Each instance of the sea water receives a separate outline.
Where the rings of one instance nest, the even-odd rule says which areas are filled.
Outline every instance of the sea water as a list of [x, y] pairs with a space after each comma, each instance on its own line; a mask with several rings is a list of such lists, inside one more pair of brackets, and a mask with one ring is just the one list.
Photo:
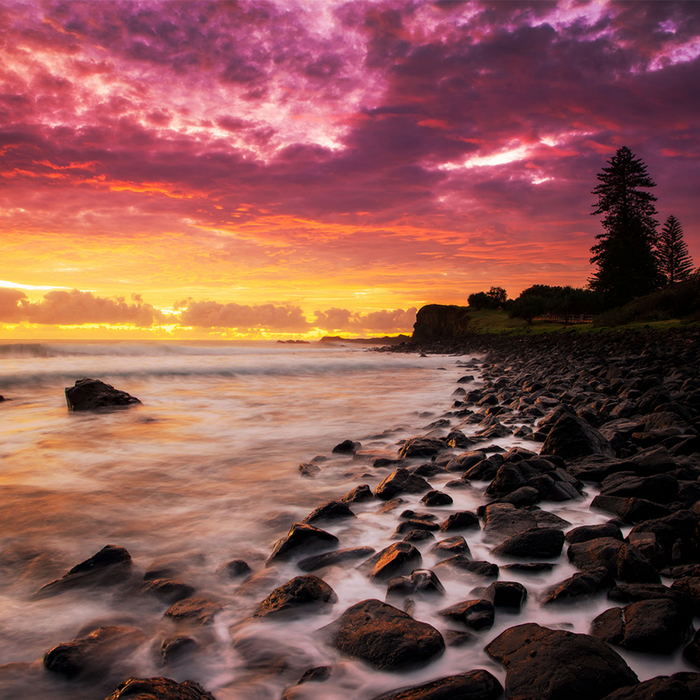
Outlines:
[[[449, 648], [437, 662], [400, 674], [376, 672], [331, 650], [318, 631], [351, 605], [367, 598], [386, 599], [386, 585], [371, 583], [351, 565], [317, 571], [335, 591], [339, 601], [327, 612], [290, 621], [250, 622], [250, 615], [273, 588], [301, 573], [292, 562], [264, 567], [272, 546], [292, 525], [325, 501], [339, 498], [362, 482], [374, 488], [390, 471], [370, 466], [376, 456], [395, 457], [401, 440], [429, 432], [428, 424], [446, 415], [455, 427], [461, 422], [450, 413], [456, 382], [470, 358], [379, 353], [358, 346], [191, 344], [6, 343], [0, 346], [0, 394], [11, 400], [0, 403], [0, 667], [0, 697], [101, 700], [126, 676], [195, 679], [221, 700], [277, 699], [308, 667], [332, 665], [330, 681], [309, 684], [303, 697], [370, 699], [384, 691], [475, 668], [486, 668], [503, 680], [503, 669], [486, 655], [482, 648], [508, 626], [529, 621], [586, 633], [592, 618], [611, 605], [604, 597], [572, 607], [540, 607], [539, 599], [547, 587], [575, 572], [563, 557], [554, 571], [535, 575], [502, 573], [501, 580], [520, 580], [529, 590], [528, 602], [519, 616], [498, 612], [495, 627], [465, 647]], [[162, 617], [167, 605], [152, 597], [118, 589], [78, 590], [39, 600], [32, 598], [37, 589], [108, 544], [122, 545], [130, 552], [138, 576], [152, 568], [166, 569], [197, 590], [194, 595], [217, 602], [223, 607], [211, 627], [182, 626]], [[64, 681], [42, 669], [42, 655], [55, 645], [105, 625], [133, 626], [145, 633], [145, 641], [97, 678]], [[379, 500], [352, 506], [358, 517], [322, 526], [340, 538], [341, 547], [390, 545], [402, 509], [424, 510], [419, 496], [403, 496], [405, 503], [393, 512], [382, 512]], [[143, 404], [110, 412], [70, 413], [63, 390], [82, 377], [98, 378], [138, 397]], [[440, 609], [475, 596], [471, 590], [489, 582], [440, 568], [445, 596], [415, 600], [414, 616], [443, 630], [459, 628], [438, 615]], [[678, 655], [660, 659], [624, 654], [641, 679], [688, 668]], [[576, 526], [607, 520], [588, 509], [591, 492], [585, 500], [545, 506]], [[475, 510], [483, 501], [483, 484], [451, 492], [453, 505], [436, 509], [440, 520], [459, 510]], [[162, 641], [185, 633], [197, 641], [197, 649], [164, 666], [159, 650]], [[216, 571], [231, 559], [245, 559], [256, 574], [248, 582], [232, 581]], [[503, 563], [489, 554], [494, 544], [473, 531], [466, 534], [473, 557]], [[363, 443], [356, 457], [333, 455], [332, 448], [346, 438]], [[300, 477], [299, 464], [314, 460], [321, 471], [314, 479]], [[438, 563], [430, 542], [419, 544], [425, 568]], [[505, 449], [517, 444], [532, 449], [534, 444], [505, 438], [495, 441]], [[429, 479], [436, 489], [458, 474], [447, 474]], [[476, 387], [482, 383], [478, 371], [471, 369]], [[476, 427], [462, 425], [467, 435]]]

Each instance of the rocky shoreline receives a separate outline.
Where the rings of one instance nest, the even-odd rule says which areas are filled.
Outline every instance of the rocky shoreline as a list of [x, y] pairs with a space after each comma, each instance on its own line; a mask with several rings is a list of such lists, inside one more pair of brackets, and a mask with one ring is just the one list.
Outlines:
[[[700, 673], [682, 671], [640, 682], [622, 654], [631, 651], [655, 659], [682, 654], [681, 668], [700, 668], [700, 633], [694, 630], [700, 611], [700, 331], [679, 329], [654, 333], [472, 338], [392, 347], [385, 351], [484, 356], [458, 363], [465, 373], [456, 381], [453, 407], [417, 435], [398, 444], [393, 454], [373, 454], [351, 439], [337, 445], [331, 458], [320, 456], [300, 466], [300, 478], [319, 478], [334, 458], [355, 467], [360, 483], [344, 495], [318, 506], [274, 545], [264, 565], [237, 559], [222, 564], [218, 574], [236, 585], [230, 601], [205, 598], [167, 566], [138, 572], [125, 548], [111, 544], [34, 593], [38, 600], [77, 590], [100, 589], [158, 598], [178, 632], [163, 639], [159, 650], [165, 672], [173, 660], [197, 653], [224, 608], [241, 607], [229, 633], [252, 678], [289, 678], [283, 700], [335, 698], [346, 658], [395, 676], [394, 691], [362, 696], [372, 700], [494, 700], [498, 698], [596, 700], [684, 699], [700, 696]], [[116, 674], [121, 661], [147, 640], [139, 627], [110, 625], [90, 630], [45, 652], [41, 672], [77, 683]], [[158, 678], [128, 678], [107, 699], [210, 700], [214, 696], [196, 683]], [[330, 662], [313, 666], [290, 647], [245, 634], [252, 626], [269, 623], [310, 626]], [[431, 669], [446, 651], [484, 647], [490, 668], [465, 667], [459, 672], [412, 685], [401, 678], [415, 668]], [[517, 619], [526, 605], [586, 613], [591, 599], [607, 608], [591, 617], [588, 634]], [[343, 527], [368, 513], [379, 514], [395, 527], [388, 546], [351, 541]], [[338, 612], [338, 595], [329, 581], [339, 569], [363, 577], [370, 595]], [[581, 502], [592, 491], [591, 521], [575, 526], [553, 511], [563, 504]], [[438, 601], [462, 581], [478, 583], [463, 600], [442, 607]], [[0, 681], [39, 672], [35, 664], [0, 666]], [[512, 578], [546, 575], [554, 581], [542, 591]], [[480, 506], [468, 511], [453, 507], [463, 493], [478, 495]], [[428, 622], [421, 613], [422, 601], [431, 601], [438, 613]], [[494, 442], [514, 437], [522, 444], [509, 450]], [[485, 558], [474, 558], [475, 541]]]

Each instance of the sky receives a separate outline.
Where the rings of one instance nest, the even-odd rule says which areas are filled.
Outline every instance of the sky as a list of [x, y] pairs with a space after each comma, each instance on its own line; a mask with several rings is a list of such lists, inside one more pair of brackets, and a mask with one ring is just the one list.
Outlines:
[[700, 3], [663, 1], [461, 2], [452, 1], [290, 0], [211, 2], [0, 0], [0, 338], [301, 338], [410, 333], [417, 309], [428, 303], [465, 304], [469, 294], [501, 285], [513, 298], [532, 284], [585, 286], [592, 273], [589, 250], [602, 229], [594, 211], [596, 176], [620, 147], [627, 146], [649, 167], [660, 224], [672, 213], [680, 222], [694, 262], [700, 265]]

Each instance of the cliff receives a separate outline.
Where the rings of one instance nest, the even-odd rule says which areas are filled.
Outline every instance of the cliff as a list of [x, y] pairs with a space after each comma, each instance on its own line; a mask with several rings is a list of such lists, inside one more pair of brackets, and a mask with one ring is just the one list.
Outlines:
[[455, 338], [463, 336], [468, 333], [469, 322], [468, 307], [449, 305], [430, 304], [421, 308], [417, 314], [412, 337], [414, 341], [421, 341]]

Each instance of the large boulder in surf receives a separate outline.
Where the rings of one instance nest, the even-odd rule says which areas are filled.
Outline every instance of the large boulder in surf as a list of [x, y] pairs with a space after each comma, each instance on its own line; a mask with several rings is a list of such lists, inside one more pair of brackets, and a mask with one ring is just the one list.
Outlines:
[[44, 654], [43, 665], [49, 671], [66, 679], [81, 678], [103, 678], [119, 660], [134, 653], [138, 647], [146, 641], [146, 635], [138, 629], [128, 627], [106, 626], [97, 629], [86, 635], [75, 638], [69, 642], [60, 643]]
[[269, 565], [274, 562], [287, 560], [293, 556], [310, 553], [316, 549], [323, 548], [327, 549], [336, 548], [339, 543], [338, 538], [326, 531], [304, 523], [294, 523], [287, 536], [277, 541], [270, 556], [265, 565]]
[[120, 700], [128, 698], [132, 700], [215, 700], [214, 696], [207, 691], [194, 681], [189, 680], [179, 683], [173, 680], [161, 677], [156, 677], [145, 679], [130, 678], [120, 684], [114, 692], [110, 694], [106, 700]]
[[253, 616], [257, 618], [265, 618], [271, 616], [278, 618], [291, 618], [303, 614], [321, 612], [337, 601], [337, 596], [332, 588], [320, 578], [314, 575], [305, 575], [296, 577], [272, 591], [268, 597], [260, 603]]
[[84, 411], [111, 408], [122, 408], [137, 404], [142, 404], [140, 400], [124, 391], [116, 389], [112, 386], [96, 379], [84, 378], [75, 382], [74, 386], [65, 389], [65, 395], [68, 408], [72, 411]]
[[129, 581], [131, 576], [132, 560], [126, 548], [111, 544], [105, 546], [97, 553], [72, 568], [61, 578], [43, 585], [32, 597], [38, 599], [50, 597], [72, 589], [119, 585]]
[[505, 665], [507, 672], [505, 685], [506, 697], [543, 700], [600, 700], [617, 689], [639, 683], [637, 677], [620, 655], [604, 642], [588, 635], [559, 630], [552, 630], [533, 623], [526, 623], [509, 628], [491, 642], [486, 648], [487, 653]]
[[331, 646], [344, 655], [360, 660], [380, 670], [391, 671], [413, 669], [426, 664], [444, 652], [445, 644], [440, 632], [429, 624], [415, 620], [408, 614], [390, 605], [374, 599], [368, 599], [349, 607], [336, 621], [321, 629]]
[[424, 493], [433, 489], [424, 478], [405, 469], [400, 467], [385, 478], [375, 489], [375, 495], [382, 500], [389, 500], [400, 494], [406, 493], [413, 494]]
[[374, 698], [374, 700], [495, 700], [501, 697], [503, 689], [500, 683], [492, 674], [485, 670], [479, 669], [456, 675], [442, 678], [423, 684], [393, 691]]

